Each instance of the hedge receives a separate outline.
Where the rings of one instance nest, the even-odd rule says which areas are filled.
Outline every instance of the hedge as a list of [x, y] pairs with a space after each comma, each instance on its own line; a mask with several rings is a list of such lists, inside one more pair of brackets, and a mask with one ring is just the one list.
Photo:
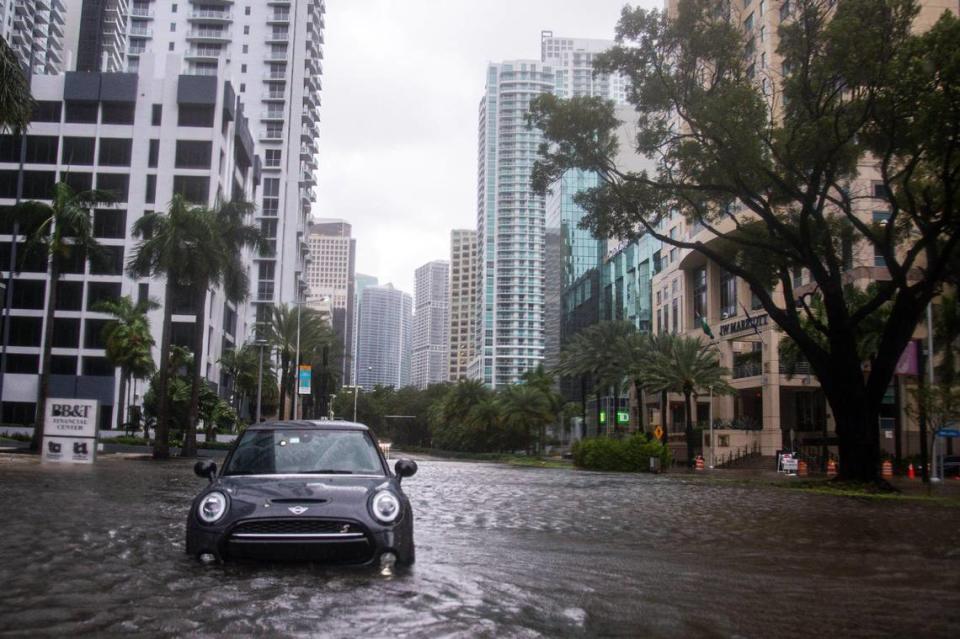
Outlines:
[[659, 458], [661, 469], [670, 464], [671, 458], [669, 449], [658, 440], [641, 433], [637, 433], [622, 439], [603, 437], [587, 438], [574, 443], [572, 451], [574, 464], [578, 467], [590, 470], [629, 472], [650, 472], [650, 457]]

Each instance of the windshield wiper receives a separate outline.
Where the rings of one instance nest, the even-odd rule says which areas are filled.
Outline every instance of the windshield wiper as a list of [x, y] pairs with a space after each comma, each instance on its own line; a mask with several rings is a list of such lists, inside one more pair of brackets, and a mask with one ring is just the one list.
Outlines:
[[320, 469], [322, 470], [302, 471], [306, 474], [353, 474], [353, 471], [347, 470], [325, 469]]

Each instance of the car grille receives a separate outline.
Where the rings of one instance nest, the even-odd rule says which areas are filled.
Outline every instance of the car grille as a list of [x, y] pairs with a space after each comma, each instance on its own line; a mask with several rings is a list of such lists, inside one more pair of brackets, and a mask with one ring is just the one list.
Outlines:
[[226, 550], [229, 557], [241, 559], [307, 561], [316, 561], [332, 563], [367, 563], [372, 559], [375, 548], [363, 526], [354, 522], [335, 520], [282, 518], [278, 519], [263, 519], [241, 522], [231, 530]]
[[232, 534], [263, 534], [272, 535], [323, 534], [346, 533], [365, 533], [364, 528], [353, 522], [330, 520], [283, 518], [285, 519], [265, 519], [243, 522], [239, 524], [233, 529]]

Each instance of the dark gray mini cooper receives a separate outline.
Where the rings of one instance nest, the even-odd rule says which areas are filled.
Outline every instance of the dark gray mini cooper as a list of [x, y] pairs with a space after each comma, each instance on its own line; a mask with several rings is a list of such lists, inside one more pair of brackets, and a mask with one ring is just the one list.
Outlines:
[[194, 471], [211, 482], [194, 500], [187, 519], [186, 552], [204, 562], [242, 558], [378, 565], [388, 570], [396, 563], [404, 567], [414, 563], [413, 512], [401, 488], [401, 479], [412, 475], [418, 470], [415, 461], [398, 460], [393, 473], [368, 427], [357, 423], [337, 421], [283, 421], [249, 426], [230, 450], [219, 473], [213, 461], [198, 461]]

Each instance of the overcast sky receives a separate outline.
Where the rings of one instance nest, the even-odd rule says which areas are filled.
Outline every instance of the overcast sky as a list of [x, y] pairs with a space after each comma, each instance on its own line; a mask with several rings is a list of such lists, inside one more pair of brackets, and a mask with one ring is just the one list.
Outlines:
[[[520, 58], [540, 59], [540, 30], [552, 30], [557, 37], [612, 38], [623, 0], [327, 0], [322, 86], [318, 195], [315, 216], [345, 219], [353, 224], [353, 235], [357, 240], [357, 270], [413, 294], [414, 269], [430, 260], [449, 259], [449, 235], [452, 228], [476, 228], [477, 109], [483, 90], [487, 63]], [[634, 0], [629, 4], [662, 7], [662, 0]]]

